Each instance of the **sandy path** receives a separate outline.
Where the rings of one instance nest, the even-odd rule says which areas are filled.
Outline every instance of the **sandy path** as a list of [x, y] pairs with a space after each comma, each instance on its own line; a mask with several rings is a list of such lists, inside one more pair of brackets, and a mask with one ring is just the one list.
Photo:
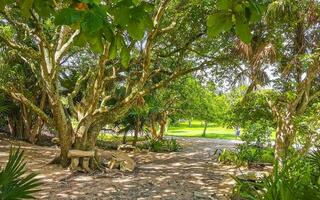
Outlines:
[[[18, 142], [13, 143], [18, 143], [25, 149], [28, 163], [28, 168], [39, 173], [44, 183], [42, 187], [43, 190], [37, 194], [37, 198], [42, 199], [123, 199], [132, 200], [137, 199], [142, 200], [161, 199], [172, 200], [207, 199], [229, 199], [226, 195], [230, 193], [233, 183], [234, 183], [228, 174], [233, 174], [237, 170], [233, 167], [220, 165], [213, 158], [212, 154], [216, 148], [233, 148], [238, 141], [232, 141], [211, 139], [195, 138], [177, 138], [184, 148], [181, 152], [165, 153], [136, 153], [132, 155], [137, 164], [136, 170], [131, 173], [124, 173], [114, 170], [106, 174], [98, 174], [91, 176], [83, 174], [72, 175], [69, 171], [53, 165], [46, 165], [58, 152], [57, 148], [33, 146], [26, 143]], [[9, 141], [0, 140], [0, 165], [7, 159], [8, 151], [10, 146]]]

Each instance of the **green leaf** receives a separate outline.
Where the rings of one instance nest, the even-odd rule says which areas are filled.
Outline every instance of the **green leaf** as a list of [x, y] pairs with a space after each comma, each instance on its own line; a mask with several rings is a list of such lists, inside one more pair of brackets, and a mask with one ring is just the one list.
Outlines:
[[56, 14], [55, 19], [55, 23], [58, 25], [71, 25], [80, 22], [82, 16], [82, 12], [76, 10], [71, 8], [66, 8], [61, 10]]
[[105, 40], [111, 42], [114, 38], [114, 34], [112, 30], [106, 25], [104, 25], [102, 29], [103, 37], [104, 35]]
[[258, 6], [253, 3], [250, 0], [249, 8], [248, 6], [250, 13], [250, 19], [248, 19], [252, 22], [256, 22], [260, 21], [260, 20], [262, 16], [262, 14]]
[[0, 0], [0, 11], [3, 11], [6, 5], [11, 4], [17, 1], [13, 0]]
[[74, 43], [76, 46], [82, 47], [86, 46], [87, 42], [87, 38], [85, 34], [81, 31], [76, 37]]
[[231, 15], [226, 15], [221, 13], [217, 13], [208, 17], [207, 22], [208, 29], [208, 33], [209, 37], [216, 37], [216, 36], [224, 31], [227, 31], [231, 29], [233, 24]]
[[232, 8], [233, 2], [232, 0], [218, 0], [217, 4], [217, 8], [223, 10], [227, 10]]
[[236, 22], [236, 26], [235, 27], [236, 33], [240, 38], [243, 42], [248, 43], [246, 44], [250, 43], [250, 42], [252, 38], [251, 32], [249, 26], [249, 24], [247, 23], [240, 22]]
[[153, 11], [154, 9], [154, 4], [146, 2], [147, 1], [142, 1], [144, 2], [141, 2], [140, 6], [142, 7], [145, 12], [149, 13]]
[[125, 44], [125, 43], [122, 36], [119, 34], [118, 33], [115, 37], [116, 48], [119, 49], [121, 49]]
[[6, 0], [0, 0], [0, 11], [2, 11], [6, 8], [5, 7], [7, 4]]
[[228, 16], [230, 17], [226, 17], [224, 23], [223, 27], [223, 31], [229, 31], [232, 27], [233, 25], [232, 16]]
[[100, 2], [100, 0], [80, 0], [81, 2], [89, 4], [94, 4], [98, 5]]
[[81, 27], [83, 31], [89, 34], [93, 34], [98, 32], [99, 31], [100, 31], [103, 26], [103, 20], [100, 15], [92, 11], [86, 12], [84, 19], [81, 23]]
[[89, 34], [87, 38], [89, 43], [92, 50], [93, 51], [99, 53], [101, 53], [103, 50], [103, 44], [101, 38], [99, 34], [95, 34], [97, 35], [92, 35], [90, 36]]
[[142, 23], [138, 21], [136, 21], [130, 20], [130, 24], [129, 22], [128, 27], [127, 29], [129, 34], [133, 39], [138, 40], [142, 39], [144, 35], [145, 30], [145, 26], [144, 25], [142, 21]]
[[45, 17], [49, 17], [52, 12], [53, 14], [54, 10], [52, 7], [52, 5], [51, 1], [35, 0], [34, 1], [34, 7], [37, 13], [41, 16]]
[[124, 27], [128, 24], [130, 19], [129, 10], [128, 6], [122, 5], [121, 6], [121, 7], [116, 8], [116, 10], [114, 14], [115, 23], [119, 24], [119, 25]]
[[114, 38], [110, 45], [109, 54], [109, 58], [112, 59], [116, 58], [117, 54], [117, 51], [115, 39]]
[[34, 0], [24, 0], [22, 1], [21, 1], [19, 6], [20, 6], [22, 16], [26, 17], [30, 17], [31, 14], [30, 11], [33, 5]]
[[125, 67], [127, 68], [129, 66], [130, 58], [130, 51], [125, 47], [123, 47], [121, 51], [120, 58], [121, 56], [121, 64]]
[[144, 26], [144, 29], [149, 29], [153, 28], [153, 22], [148, 12], [145, 11], [145, 6], [143, 5], [141, 5], [132, 9], [130, 9], [130, 15], [131, 21], [136, 21], [140, 23]]
[[138, 6], [141, 2], [141, 0], [132, 0], [132, 3], [136, 6]]

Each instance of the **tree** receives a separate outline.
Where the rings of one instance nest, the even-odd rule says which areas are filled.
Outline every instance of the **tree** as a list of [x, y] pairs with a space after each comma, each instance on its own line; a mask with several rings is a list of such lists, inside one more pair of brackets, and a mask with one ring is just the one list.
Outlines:
[[[320, 71], [319, 64], [319, 36], [317, 31], [318, 27], [319, 17], [316, 13], [319, 13], [319, 3], [314, 1], [274, 1], [267, 7], [267, 14], [259, 28], [253, 27], [253, 37], [252, 42], [248, 45], [257, 45], [256, 41], [268, 41], [261, 44], [261, 48], [253, 48], [247, 45], [243, 52], [247, 52], [247, 58], [244, 59], [247, 63], [240, 62], [239, 65], [243, 66], [249, 72], [247, 76], [255, 86], [257, 82], [262, 86], [270, 85], [274, 88], [274, 93], [266, 98], [272, 112], [273, 117], [277, 125], [275, 154], [277, 159], [283, 163], [286, 159], [289, 149], [294, 141], [296, 130], [294, 123], [294, 118], [303, 115], [308, 106], [314, 103], [316, 99], [320, 96], [318, 75]], [[252, 59], [261, 57], [259, 52], [271, 52], [266, 50], [272, 48], [275, 53], [262, 53], [262, 60], [258, 60], [260, 64], [256, 66], [251, 64]], [[272, 75], [270, 80], [261, 81], [261, 74], [266, 74], [265, 71]], [[269, 64], [268, 54], [275, 58], [272, 65]]]
[[[60, 162], [65, 166], [69, 165], [67, 155], [70, 148], [85, 150], [90, 150], [94, 148], [97, 136], [102, 127], [118, 120], [128, 111], [136, 100], [161, 87], [180, 76], [207, 66], [209, 62], [195, 62], [187, 61], [188, 65], [173, 67], [169, 64], [177, 61], [165, 63], [168, 57], [162, 61], [163, 65], [159, 65], [156, 61], [156, 51], [162, 42], [160, 38], [164, 38], [163, 34], [170, 32], [171, 17], [162, 22], [161, 18], [169, 4], [168, 0], [156, 2], [155, 6], [144, 1], [134, 1], [126, 0], [110, 2], [98, 1], [29, 1], [25, 0], [18, 3], [10, 0], [1, 2], [1, 28], [0, 41], [3, 46], [1, 50], [11, 52], [17, 55], [30, 69], [48, 102], [47, 108], [43, 108], [34, 102], [22, 91], [16, 87], [13, 78], [1, 85], [1, 90], [34, 112], [49, 127], [55, 130], [58, 134], [61, 149]], [[71, 76], [71, 68], [77, 70], [76, 83], [69, 88], [62, 88], [62, 83]], [[161, 74], [160, 79], [154, 78]], [[190, 63], [197, 63], [191, 66]]]

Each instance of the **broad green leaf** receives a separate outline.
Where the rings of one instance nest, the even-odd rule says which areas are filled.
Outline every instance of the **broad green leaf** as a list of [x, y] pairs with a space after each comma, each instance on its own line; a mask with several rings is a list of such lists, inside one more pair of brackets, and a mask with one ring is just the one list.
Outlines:
[[101, 29], [103, 26], [103, 20], [99, 14], [98, 16], [95, 12], [91, 11], [89, 11], [84, 15], [84, 19], [81, 23], [81, 27], [84, 32], [91, 34], [96, 33], [101, 30]]
[[236, 22], [236, 26], [235, 27], [236, 33], [242, 41], [248, 44], [248, 42], [249, 44], [252, 38], [251, 32], [249, 26], [249, 24], [248, 23], [240, 22]]
[[129, 10], [128, 6], [122, 6], [117, 8], [115, 13], [114, 14], [114, 18], [116, 23], [124, 27], [128, 24], [130, 19]]
[[81, 2], [89, 4], [96, 4], [96, 5], [100, 4], [100, 0], [80, 0]]
[[87, 38], [91, 48], [94, 52], [101, 53], [103, 50], [103, 45], [102, 41], [100, 37], [100, 34], [95, 34], [97, 35], [92, 35], [90, 36], [89, 34]]
[[114, 39], [114, 35], [112, 30], [106, 25], [104, 25], [102, 29], [102, 32], [105, 39], [106, 40], [110, 42]]
[[5, 7], [7, 4], [6, 0], [0, 0], [0, 11], [2, 11], [6, 8]]
[[141, 0], [132, 0], [132, 3], [137, 6], [138, 5], [141, 3]]
[[121, 64], [125, 67], [127, 68], [129, 66], [130, 58], [130, 51], [125, 47], [123, 47], [120, 54], [121, 60]]
[[230, 30], [233, 24], [231, 15], [226, 15], [221, 13], [217, 13], [208, 17], [207, 22], [208, 29], [208, 33], [209, 37], [214, 37], [221, 33], [221, 32]]
[[232, 8], [233, 2], [232, 0], [218, 0], [217, 4], [217, 8], [223, 10], [227, 10]]
[[87, 43], [87, 39], [86, 34], [82, 33], [84, 32], [79, 32], [81, 33], [77, 35], [74, 42], [75, 45], [80, 47], [84, 47]]
[[118, 34], [115, 36], [115, 38], [116, 48], [119, 49], [121, 49], [125, 44], [125, 43], [122, 36]]
[[224, 23], [223, 27], [223, 31], [229, 31], [232, 27], [233, 25], [232, 16], [228, 16], [230, 17], [226, 17]]
[[235, 4], [234, 11], [239, 13], [244, 11], [245, 7], [245, 6], [241, 4], [237, 4], [236, 6]]
[[131, 9], [130, 8], [130, 13], [131, 21], [138, 21], [143, 24], [144, 28], [145, 29], [149, 29], [153, 28], [153, 23], [150, 16], [148, 12], [145, 11], [145, 9], [144, 5], [141, 5], [135, 8]]
[[110, 45], [109, 52], [109, 58], [112, 59], [116, 58], [117, 54], [117, 51], [115, 39], [114, 38]]
[[146, 2], [147, 1], [142, 1], [140, 5], [143, 9], [145, 12], [149, 13], [153, 11], [154, 9], [154, 4]]
[[142, 39], [144, 35], [145, 30], [145, 26], [144, 26], [143, 22], [136, 21], [130, 20], [130, 24], [129, 22], [128, 27], [127, 29], [129, 34], [133, 39], [138, 40]]
[[57, 13], [55, 19], [55, 23], [58, 25], [71, 25], [80, 22], [82, 16], [82, 12], [76, 10], [71, 8], [67, 8], [63, 9]]
[[41, 16], [46, 17], [50, 16], [50, 14], [54, 12], [53, 8], [52, 7], [52, 3], [49, 1], [38, 0], [34, 0], [34, 7], [37, 13]]
[[31, 14], [30, 11], [33, 5], [34, 0], [24, 0], [20, 2], [20, 7], [22, 16], [26, 17], [30, 17]]
[[256, 22], [260, 21], [260, 20], [262, 16], [262, 14], [258, 6], [254, 4], [250, 1], [249, 7], [248, 8], [250, 12], [250, 19], [248, 19], [252, 22]]
[[212, 14], [214, 15], [210, 15], [207, 19], [207, 26], [210, 27], [214, 26], [217, 22], [218, 20], [219, 22], [219, 19], [220, 15], [218, 14]]

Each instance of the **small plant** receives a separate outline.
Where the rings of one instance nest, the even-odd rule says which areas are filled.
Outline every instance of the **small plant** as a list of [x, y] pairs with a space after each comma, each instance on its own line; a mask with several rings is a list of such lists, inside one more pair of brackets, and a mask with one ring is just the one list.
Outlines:
[[226, 149], [223, 149], [222, 153], [219, 155], [218, 160], [220, 162], [226, 164], [234, 164], [236, 163], [238, 159], [237, 157], [237, 153], [235, 151]]
[[35, 178], [37, 174], [35, 173], [31, 173], [27, 175], [26, 174], [27, 171], [25, 167], [26, 163], [24, 161], [23, 156], [24, 152], [20, 148], [16, 149], [15, 148], [11, 148], [8, 162], [4, 168], [0, 168], [0, 200], [11, 200], [30, 199], [34, 199], [33, 194], [38, 191], [37, 187], [41, 185], [39, 179]]
[[228, 149], [224, 149], [221, 154], [218, 158], [218, 161], [225, 164], [233, 164], [239, 167], [240, 166], [248, 166], [249, 164], [260, 163], [268, 163], [272, 164], [274, 161], [274, 150], [271, 148], [262, 148], [254, 146], [248, 146], [244, 144], [243, 145], [239, 145], [236, 150]]
[[149, 149], [150, 151], [157, 152], [173, 152], [180, 151], [182, 147], [179, 145], [175, 139], [165, 139], [161, 140], [155, 139], [149, 139], [145, 144], [145, 148]]

